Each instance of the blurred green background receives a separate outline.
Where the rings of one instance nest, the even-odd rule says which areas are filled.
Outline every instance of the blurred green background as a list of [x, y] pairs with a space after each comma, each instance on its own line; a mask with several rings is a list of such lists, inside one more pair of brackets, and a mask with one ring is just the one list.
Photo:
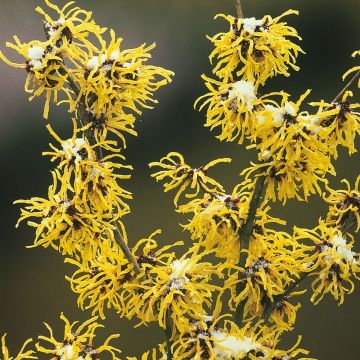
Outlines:
[[[113, 29], [124, 39], [123, 47], [133, 47], [145, 42], [157, 42], [157, 47], [153, 54], [153, 63], [175, 71], [176, 76], [172, 84], [162, 89], [158, 94], [159, 103], [153, 111], [145, 111], [137, 122], [138, 138], [128, 138], [127, 161], [134, 165], [133, 177], [126, 187], [133, 192], [132, 213], [124, 219], [131, 242], [149, 234], [155, 229], [163, 228], [160, 238], [163, 243], [170, 243], [180, 240], [190, 241], [187, 233], [182, 232], [178, 224], [182, 220], [174, 211], [171, 194], [163, 194], [161, 185], [152, 180], [147, 165], [172, 150], [181, 152], [192, 165], [198, 166], [218, 157], [230, 156], [234, 160], [230, 166], [221, 165], [213, 174], [229, 188], [239, 181], [237, 173], [256, 157], [254, 153], [234, 144], [220, 143], [203, 126], [204, 114], [193, 111], [193, 101], [205, 91], [200, 75], [212, 71], [207, 58], [212, 46], [205, 37], [227, 28], [225, 22], [212, 20], [216, 13], [234, 13], [233, 0], [83, 0], [78, 5], [93, 11], [96, 22]], [[63, 257], [49, 249], [24, 249], [33, 241], [34, 233], [24, 225], [15, 230], [19, 209], [11, 204], [15, 199], [33, 196], [46, 196], [51, 166], [47, 158], [41, 158], [41, 151], [46, 150], [50, 138], [42, 117], [43, 99], [29, 103], [23, 89], [25, 73], [0, 63], [1, 80], [0, 93], [1, 120], [0, 139], [1, 165], [0, 188], [1, 195], [0, 308], [0, 334], [7, 332], [9, 348], [14, 353], [25, 339], [46, 333], [42, 321], [52, 324], [61, 338], [62, 324], [58, 317], [61, 311], [73, 320], [90, 318], [90, 313], [81, 311], [76, 305], [76, 296], [71, 291], [63, 275], [71, 273], [72, 267], [63, 265]], [[349, 55], [359, 47], [360, 31], [359, 18], [360, 0], [331, 1], [327, 0], [242, 0], [246, 17], [261, 17], [265, 14], [276, 16], [289, 8], [300, 9], [300, 17], [290, 16], [287, 21], [297, 28], [303, 38], [302, 47], [308, 55], [299, 57], [300, 72], [288, 79], [281, 77], [269, 81], [268, 90], [286, 90], [296, 98], [308, 88], [313, 89], [311, 100], [332, 99], [342, 87], [341, 75], [356, 62]], [[342, 359], [355, 360], [360, 358], [360, 350], [358, 345], [360, 313], [359, 288], [346, 298], [345, 304], [340, 307], [329, 297], [316, 307], [310, 304], [308, 295], [303, 296], [303, 307], [300, 311], [295, 330], [286, 339], [284, 346], [292, 344], [298, 333], [303, 335], [302, 345], [310, 350], [313, 357], [329, 360]], [[40, 16], [32, 10], [43, 3], [39, 0], [1, 0], [0, 28], [1, 50], [15, 33], [24, 41], [42, 37]], [[121, 333], [121, 338], [113, 343], [123, 349], [123, 355], [138, 355], [164, 339], [163, 335], [157, 326], [133, 328], [134, 323], [118, 317], [110, 310], [105, 321], [106, 328], [98, 334], [100, 338], [111, 333]], [[284, 216], [288, 222], [289, 230], [293, 225], [313, 227], [326, 208], [319, 199], [313, 198], [308, 203], [288, 202], [285, 207], [274, 206], [273, 215]], [[337, 162], [338, 179], [332, 179], [333, 184], [346, 177], [353, 181], [359, 172], [359, 157], [356, 153], [351, 159], [342, 151]], [[70, 115], [60, 106], [51, 110], [49, 119], [58, 132], [70, 134]], [[5, 49], [6, 54], [15, 59], [15, 54]]]

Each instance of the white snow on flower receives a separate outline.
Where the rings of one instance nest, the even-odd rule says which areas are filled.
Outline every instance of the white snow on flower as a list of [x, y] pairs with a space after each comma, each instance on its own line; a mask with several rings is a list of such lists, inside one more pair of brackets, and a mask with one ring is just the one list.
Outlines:
[[50, 29], [49, 27], [48, 34], [51, 38], [52, 37], [56, 34], [57, 31], [58, 30], [52, 27]]
[[39, 70], [40, 69], [43, 67], [43, 64], [41, 60], [32, 60], [30, 63], [31, 66], [32, 64], [32, 68], [35, 69]]
[[260, 344], [256, 342], [250, 337], [239, 338], [221, 331], [216, 330], [211, 333], [211, 338], [214, 342], [214, 351], [217, 359], [226, 359], [239, 358], [253, 350], [259, 348]]
[[223, 202], [230, 197], [232, 196], [230, 195], [228, 195], [224, 194], [226, 195], [221, 195], [213, 193], [215, 194], [213, 194], [219, 201]]
[[264, 150], [259, 156], [261, 160], [266, 160], [264, 161], [270, 160], [268, 159], [272, 156], [269, 150]]
[[124, 62], [123, 64], [123, 68], [129, 68], [131, 65], [131, 63], [129, 62]]
[[311, 115], [309, 115], [305, 114], [300, 116], [300, 119], [303, 119], [305, 123], [305, 127], [311, 131], [313, 133], [317, 133], [321, 130], [321, 126], [319, 126], [320, 117], [315, 117]]
[[58, 356], [59, 355], [61, 360], [70, 360], [74, 359], [75, 353], [75, 352], [72, 345], [71, 344], [67, 344], [63, 346], [62, 345], [61, 350], [60, 348]]
[[249, 32], [254, 32], [256, 27], [258, 26], [262, 26], [262, 20], [258, 20], [254, 17], [250, 17], [252, 18], [247, 18], [243, 19], [243, 25], [244, 25], [243, 29]]
[[110, 60], [114, 61], [117, 60], [120, 56], [119, 51], [115, 50], [110, 54]]
[[42, 59], [43, 55], [44, 55], [44, 51], [43, 47], [39, 46], [35, 46], [33, 47], [29, 47], [27, 53], [30, 59], [33, 60], [38, 60]]
[[239, 81], [232, 84], [232, 88], [229, 91], [228, 99], [232, 100], [243, 99], [245, 102], [249, 111], [252, 110], [253, 106], [252, 102], [257, 99], [253, 82], [242, 80]]
[[107, 55], [106, 54], [102, 54], [100, 58], [101, 62], [101, 64], [104, 64], [107, 60]]
[[104, 175], [104, 172], [100, 169], [97, 168], [93, 166], [91, 166], [90, 172], [90, 176], [91, 178], [95, 178], [97, 175], [102, 176]]
[[105, 64], [107, 65], [103, 65], [102, 70], [105, 72], [111, 72], [112, 68], [112, 65], [110, 64]]
[[30, 65], [35, 69], [41, 69], [43, 65], [42, 63], [42, 59], [45, 53], [44, 49], [40, 46], [36, 46], [32, 47], [29, 47], [27, 53], [27, 54], [30, 59]]
[[89, 69], [93, 69], [98, 67], [99, 65], [99, 60], [98, 56], [93, 56], [95, 57], [90, 58], [87, 63], [88, 70]]
[[86, 143], [84, 139], [82, 138], [76, 138], [74, 142], [73, 139], [69, 139], [63, 142], [62, 147], [63, 148], [63, 152], [66, 158], [70, 159], [74, 156], [76, 157], [75, 161], [77, 161], [81, 160], [81, 155], [80, 157], [79, 152], [81, 149]]
[[268, 104], [265, 105], [265, 110], [272, 112], [273, 117], [273, 121], [275, 125], [281, 125], [284, 119], [285, 111], [284, 109], [276, 107], [272, 105]]
[[[332, 244], [336, 247], [336, 251], [342, 258], [343, 259], [349, 262], [352, 262], [356, 253], [351, 250], [345, 239], [338, 235], [335, 235], [332, 241]], [[336, 261], [339, 262], [339, 260]]]
[[285, 112], [290, 115], [293, 116], [297, 115], [296, 114], [296, 111], [294, 107], [288, 102], [285, 102], [284, 107]]
[[208, 322], [212, 322], [213, 320], [213, 316], [203, 315], [202, 318], [203, 316], [203, 321]]
[[183, 260], [176, 260], [171, 263], [172, 272], [171, 277], [174, 278], [180, 278], [185, 275], [191, 265], [190, 261], [192, 260], [188, 258], [187, 258]]
[[65, 22], [65, 18], [61, 17], [54, 23], [59, 27], [61, 27]]
[[256, 118], [258, 125], [263, 125], [265, 123], [266, 117], [262, 115], [257, 115]]
[[180, 278], [172, 278], [170, 287], [172, 288], [170, 289], [178, 290], [182, 289], [184, 285], [186, 285], [189, 281], [189, 279], [185, 276], [184, 276]]
[[190, 260], [192, 259], [186, 259], [182, 260], [176, 260], [171, 263], [171, 266], [172, 272], [170, 276], [171, 282], [171, 288], [174, 289], [178, 290], [182, 288], [183, 286], [189, 282], [189, 278], [185, 275], [191, 265]]
[[71, 204], [71, 202], [67, 200], [66, 201], [62, 201], [61, 203], [61, 207], [65, 209], [65, 210], [69, 208]]
[[314, 263], [312, 262], [306, 262], [301, 265], [306, 269], [310, 268]]
[[208, 339], [208, 337], [209, 337], [207, 333], [199, 333], [197, 336], [198, 338], [206, 340], [204, 339]]

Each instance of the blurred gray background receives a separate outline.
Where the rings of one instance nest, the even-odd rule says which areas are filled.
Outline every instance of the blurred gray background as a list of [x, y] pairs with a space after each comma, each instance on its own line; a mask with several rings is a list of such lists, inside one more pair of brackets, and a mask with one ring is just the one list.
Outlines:
[[[124, 38], [123, 46], [131, 48], [145, 42], [150, 43], [156, 41], [158, 46], [153, 53], [153, 63], [175, 71], [176, 75], [173, 83], [158, 92], [159, 105], [152, 111], [145, 111], [137, 122], [138, 138], [128, 138], [127, 161], [134, 165], [133, 179], [125, 186], [135, 194], [131, 203], [132, 213], [124, 219], [131, 243], [159, 228], [164, 229], [160, 239], [164, 244], [181, 240], [190, 241], [188, 234], [181, 231], [177, 223], [185, 221], [175, 213], [172, 203], [172, 194], [163, 194], [161, 185], [151, 179], [147, 164], [174, 150], [183, 153], [191, 164], [198, 166], [218, 157], [230, 156], [234, 160], [230, 166], [222, 165], [212, 173], [229, 188], [239, 181], [237, 173], [256, 157], [253, 151], [246, 151], [244, 146], [228, 143], [220, 143], [203, 127], [204, 114], [193, 111], [193, 101], [205, 91], [200, 75], [204, 73], [211, 74], [208, 58], [212, 46], [204, 35], [212, 35], [227, 28], [225, 21], [212, 21], [216, 13], [234, 13], [233, 0], [78, 0], [80, 6], [93, 11], [96, 22], [113, 29]], [[0, 334], [7, 332], [9, 348], [14, 353], [25, 339], [46, 333], [42, 321], [52, 324], [61, 340], [62, 325], [58, 317], [61, 311], [73, 320], [90, 318], [90, 313], [81, 311], [76, 305], [76, 296], [72, 293], [63, 276], [71, 273], [73, 267], [64, 265], [62, 256], [49, 249], [24, 249], [33, 242], [34, 233], [24, 225], [17, 231], [14, 226], [19, 214], [19, 207], [11, 205], [15, 199], [46, 195], [51, 180], [49, 159], [40, 157], [50, 139], [42, 116], [43, 98], [29, 103], [23, 88], [26, 73], [0, 63], [1, 80], [0, 93], [1, 122], [0, 135], [1, 168], [0, 185], [1, 229], [0, 244]], [[332, 99], [342, 87], [341, 75], [356, 62], [349, 55], [359, 47], [360, 24], [359, 20], [360, 0], [242, 0], [246, 17], [261, 17], [265, 14], [278, 15], [289, 8], [300, 9], [300, 17], [290, 16], [287, 21], [297, 28], [303, 38], [302, 47], [308, 55], [299, 57], [300, 72], [288, 79], [281, 77], [269, 81], [268, 90], [286, 90], [296, 98], [307, 88], [314, 89], [308, 100]], [[340, 307], [329, 297], [316, 307], [310, 304], [308, 295], [303, 296], [303, 308], [299, 311], [296, 329], [284, 340], [284, 346], [290, 346], [298, 333], [303, 335], [302, 346], [311, 350], [311, 356], [324, 360], [346, 359], [355, 360], [360, 358], [358, 342], [360, 314], [359, 289], [346, 298], [345, 304]], [[16, 55], [5, 47], [5, 41], [10, 41], [14, 33], [24, 41], [42, 38], [40, 16], [32, 10], [43, 3], [39, 0], [1, 0], [0, 29], [0, 48], [14, 60]], [[99, 330], [99, 339], [111, 333], [121, 333], [121, 338], [113, 342], [123, 350], [123, 355], [138, 355], [164, 339], [163, 335], [157, 326], [133, 328], [134, 323], [117, 317], [113, 311], [108, 311], [105, 330]], [[273, 214], [287, 218], [289, 230], [293, 225], [313, 227], [326, 208], [319, 199], [313, 198], [308, 203], [288, 202], [286, 207], [274, 206]], [[338, 178], [332, 180], [333, 185], [346, 176], [353, 182], [359, 171], [359, 154], [350, 158], [343, 151], [336, 163]], [[53, 107], [48, 118], [60, 134], [71, 133], [70, 116], [62, 107]]]

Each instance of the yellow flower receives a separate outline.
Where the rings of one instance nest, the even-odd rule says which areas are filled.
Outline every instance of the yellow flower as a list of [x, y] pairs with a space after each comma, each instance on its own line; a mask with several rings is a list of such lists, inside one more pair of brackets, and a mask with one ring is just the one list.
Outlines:
[[168, 314], [173, 321], [175, 328], [181, 330], [189, 322], [188, 317], [204, 313], [204, 308], [209, 306], [212, 302], [213, 292], [220, 289], [216, 286], [209, 283], [213, 275], [222, 276], [220, 269], [208, 262], [203, 262], [202, 257], [206, 256], [208, 252], [199, 253], [197, 248], [191, 249], [177, 260], [174, 253], [168, 253], [164, 252], [171, 246], [167, 246], [163, 252], [160, 262], [156, 260], [156, 254], [139, 258], [143, 271], [137, 277], [143, 280], [138, 284], [125, 284], [124, 286], [130, 290], [132, 298], [131, 303], [132, 309], [128, 312], [127, 317], [131, 318], [135, 315], [141, 320], [142, 325], [152, 321], [158, 321], [161, 327], [166, 328], [166, 318]]
[[235, 187], [230, 195], [212, 193], [214, 194], [205, 193], [202, 199], [195, 199], [184, 205], [179, 206], [177, 211], [184, 214], [193, 213], [192, 219], [183, 228], [190, 231], [192, 239], [199, 242], [207, 250], [216, 249], [215, 256], [222, 258], [226, 258], [229, 262], [234, 263], [238, 261], [239, 251], [239, 243], [238, 232], [241, 227], [247, 218], [249, 202], [251, 198], [251, 187], [254, 185], [248, 182], [243, 182]]
[[318, 122], [322, 127], [327, 129], [328, 135], [326, 140], [329, 144], [329, 149], [335, 157], [337, 156], [336, 147], [337, 145], [341, 145], [349, 150], [349, 154], [356, 152], [354, 142], [355, 136], [360, 134], [360, 112], [355, 110], [360, 108], [360, 103], [351, 103], [348, 98], [353, 95], [351, 91], [346, 91], [343, 95], [341, 101], [337, 101], [332, 103], [327, 103], [323, 101], [310, 103], [310, 105], [318, 107], [317, 113], [312, 116], [313, 120]]
[[277, 359], [292, 359], [296, 357], [300, 354], [308, 354], [306, 350], [297, 348], [301, 339], [300, 337], [296, 343], [290, 350], [286, 351], [275, 348], [279, 342], [279, 338], [276, 333], [260, 323], [253, 325], [249, 323], [240, 329], [236, 324], [229, 320], [223, 322], [223, 318], [230, 315], [219, 316], [218, 311], [215, 309], [213, 316], [199, 316], [191, 322], [185, 332], [181, 333], [172, 346], [174, 358], [181, 360], [184, 359], [193, 359], [197, 360], [206, 359], [249, 359], [253, 360], [258, 359], [264, 359], [268, 360]]
[[107, 29], [102, 29], [91, 20], [91, 13], [76, 7], [68, 9], [75, 2], [69, 2], [61, 9], [47, 0], [44, 1], [49, 7], [57, 12], [59, 18], [55, 21], [39, 7], [35, 9], [45, 17], [43, 24], [46, 37], [46, 41], [33, 40], [28, 43], [21, 43], [18, 37], [14, 36], [15, 43], [6, 42], [6, 46], [13, 49], [23, 56], [25, 61], [22, 63], [15, 63], [11, 61], [0, 51], [0, 58], [10, 66], [25, 69], [28, 73], [25, 85], [25, 91], [32, 94], [30, 100], [46, 92], [46, 100], [44, 108], [44, 117], [48, 119], [49, 105], [52, 97], [54, 98], [54, 102], [58, 104], [58, 92], [63, 91], [67, 96], [65, 102], [72, 103], [72, 94], [65, 86], [69, 76], [73, 76], [65, 64], [64, 58], [75, 64], [86, 56], [86, 51], [82, 48], [96, 50], [96, 47], [87, 39], [91, 33], [101, 40], [101, 34]]
[[133, 266], [126, 259], [121, 251], [112, 244], [107, 242], [99, 243], [96, 256], [88, 262], [79, 262], [73, 259], [64, 260], [78, 268], [71, 277], [65, 277], [70, 282], [72, 291], [78, 295], [77, 304], [83, 309], [92, 309], [92, 315], [98, 314], [103, 320], [105, 317], [104, 312], [104, 308], [113, 308], [116, 310], [123, 307], [120, 293], [125, 282], [129, 281], [134, 277]]
[[[293, 240], [291, 236], [284, 232], [280, 231], [274, 231], [271, 236], [266, 237], [262, 236], [254, 237], [251, 241], [249, 250], [241, 250], [248, 253], [245, 268], [239, 268], [225, 264], [229, 269], [229, 277], [225, 282], [225, 287], [230, 289], [231, 296], [229, 304], [232, 309], [236, 307], [240, 302], [245, 301], [244, 313], [244, 317], [251, 317], [261, 315], [265, 302], [269, 301], [273, 302], [275, 297], [282, 294], [287, 286], [295, 281], [305, 269], [303, 265], [305, 256], [304, 249], [301, 244]], [[241, 293], [237, 293], [236, 286], [239, 282], [245, 283], [244, 289]], [[239, 281], [238, 279], [238, 272], [242, 273]]]
[[80, 65], [74, 73], [80, 85], [80, 91], [78, 99], [83, 98], [88, 109], [99, 115], [109, 110], [109, 108], [115, 109], [117, 113], [122, 113], [124, 109], [128, 109], [140, 114], [141, 112], [139, 108], [153, 108], [148, 104], [158, 102], [152, 98], [154, 92], [171, 81], [172, 72], [156, 66], [148, 65], [146, 63], [151, 56], [150, 51], [155, 47], [155, 43], [147, 47], [144, 44], [139, 47], [128, 50], [121, 50], [120, 46], [122, 41], [122, 38], [117, 38], [113, 30], [110, 30], [111, 41], [108, 46], [105, 41], [101, 41], [101, 50], [98, 52], [94, 52], [90, 49], [86, 64]]
[[[356, 66], [352, 68], [347, 71], [343, 76], [343, 81], [349, 74], [360, 71], [360, 66]], [[354, 57], [360, 55], [360, 50], [359, 50], [352, 52], [352, 57]], [[360, 77], [358, 80], [358, 86], [360, 89]]]
[[351, 294], [354, 290], [354, 284], [352, 278], [359, 279], [360, 268], [359, 255], [353, 251], [353, 245], [354, 241], [352, 236], [343, 234], [340, 229], [330, 226], [325, 221], [320, 221], [319, 225], [313, 230], [305, 229], [295, 228], [295, 237], [299, 240], [310, 240], [313, 244], [314, 255], [309, 256], [308, 265], [308, 269], [315, 278], [312, 283], [313, 294], [310, 300], [316, 304], [321, 301], [326, 293], [330, 293], [342, 305], [346, 293]]
[[4, 334], [1, 339], [2, 351], [2, 356], [3, 356], [2, 360], [14, 360], [33, 359], [37, 359], [37, 357], [32, 355], [36, 354], [35, 353], [34, 351], [30, 350], [25, 351], [26, 346], [31, 342], [33, 342], [31, 338], [25, 341], [17, 356], [13, 357], [10, 356], [5, 342], [6, 334]]
[[63, 172], [64, 182], [67, 184], [68, 190], [78, 195], [81, 199], [87, 211], [97, 215], [103, 219], [108, 219], [113, 223], [121, 217], [129, 212], [129, 207], [124, 200], [132, 199], [131, 193], [119, 186], [118, 180], [126, 180], [130, 178], [130, 175], [117, 174], [115, 170], [122, 169], [132, 170], [132, 166], [119, 164], [110, 160], [115, 159], [126, 159], [119, 153], [120, 149], [114, 149], [115, 153], [98, 159], [96, 152], [96, 147], [112, 145], [111, 141], [100, 142], [90, 146], [89, 140], [85, 137], [77, 137], [78, 131], [74, 120], [75, 129], [71, 139], [63, 140], [47, 125], [48, 130], [59, 143], [61, 147], [60, 149], [50, 144], [52, 151], [44, 152], [43, 155], [52, 156], [51, 161], [61, 160], [57, 167]]
[[323, 128], [318, 121], [306, 112], [300, 112], [300, 106], [311, 90], [307, 90], [297, 102], [288, 101], [288, 95], [283, 94], [282, 102], [280, 106], [267, 105], [256, 114], [257, 123], [256, 127], [257, 143], [247, 148], [256, 147], [258, 150], [260, 163], [243, 171], [247, 178], [256, 171], [266, 175], [267, 191], [267, 197], [275, 201], [277, 198], [285, 203], [287, 199], [295, 197], [299, 200], [307, 200], [310, 194], [322, 192], [318, 182], [326, 182], [325, 177], [328, 173], [335, 175], [335, 171], [331, 161], [331, 147], [328, 143], [328, 130]]
[[[21, 43], [18, 37], [14, 35], [15, 44], [7, 42], [6, 46], [15, 50], [26, 59], [23, 63], [15, 63], [11, 61], [0, 51], [0, 57], [4, 62], [13, 67], [26, 69], [27, 75], [25, 86], [25, 92], [32, 94], [29, 99], [30, 101], [35, 97], [41, 96], [44, 91], [46, 94], [46, 100], [44, 108], [44, 118], [48, 119], [49, 106], [52, 96], [54, 99], [54, 103], [58, 103], [58, 92], [64, 89], [68, 74], [65, 69], [63, 59], [61, 55], [61, 50], [53, 46], [50, 41], [43, 42], [35, 40], [28, 43]], [[71, 94], [67, 93], [69, 97]]]
[[253, 229], [250, 240], [250, 248], [252, 253], [257, 253], [257, 251], [263, 251], [264, 246], [266, 246], [266, 242], [264, 245], [264, 239], [271, 239], [275, 236], [278, 231], [274, 230], [269, 227], [270, 224], [286, 225], [286, 221], [281, 219], [270, 216], [268, 212], [272, 209], [264, 200], [262, 204], [257, 210], [254, 224]]
[[[301, 304], [293, 305], [288, 299], [303, 294], [307, 291], [305, 290], [301, 291], [293, 292], [287, 296], [281, 296], [282, 300], [278, 301], [275, 300], [275, 304], [274, 308], [271, 313], [268, 320], [270, 324], [274, 324], [276, 331], [280, 333], [284, 331], [289, 331], [293, 330], [293, 326], [295, 323], [297, 315], [297, 312], [301, 306]], [[257, 315], [262, 316], [267, 305], [269, 301], [266, 297], [266, 293], [263, 299], [263, 306], [261, 310]]]
[[234, 76], [233, 72], [244, 80], [255, 82], [263, 85], [268, 78], [280, 74], [289, 76], [289, 68], [296, 70], [300, 69], [295, 64], [298, 53], [302, 51], [300, 47], [289, 40], [288, 37], [294, 37], [301, 40], [295, 29], [289, 26], [284, 22], [278, 22], [283, 17], [292, 14], [298, 14], [298, 12], [293, 10], [289, 10], [274, 19], [268, 15], [259, 20], [252, 18], [235, 18], [230, 15], [219, 14], [215, 17], [221, 17], [228, 21], [231, 29], [227, 32], [220, 33], [208, 39], [216, 46], [210, 56], [210, 62], [216, 57], [217, 63], [213, 71], [220, 78], [233, 80]]
[[[328, 182], [324, 178], [324, 172], [321, 168], [323, 164], [319, 163], [314, 163], [308, 162], [306, 157], [300, 161], [288, 162], [285, 160], [272, 160], [268, 162], [256, 164], [252, 163], [250, 167], [243, 170], [241, 174], [245, 176], [245, 178], [249, 178], [254, 174], [258, 173], [259, 176], [266, 176], [265, 182], [266, 186], [266, 193], [265, 198], [274, 201], [278, 199], [285, 204], [288, 199], [295, 198], [300, 201], [307, 200], [310, 195], [316, 193], [321, 194], [322, 192], [319, 182], [324, 183]], [[329, 172], [334, 175], [333, 171]]]
[[223, 193], [223, 186], [213, 179], [207, 176], [209, 168], [219, 163], [228, 163], [232, 160], [229, 158], [222, 158], [214, 160], [205, 165], [198, 168], [192, 168], [187, 164], [186, 164], [182, 155], [175, 152], [170, 152], [167, 156], [161, 158], [159, 162], [153, 162], [149, 164], [150, 168], [156, 166], [165, 169], [156, 172], [151, 175], [153, 177], [158, 181], [169, 177], [171, 181], [164, 183], [164, 191], [166, 192], [175, 188], [179, 187], [174, 199], [174, 204], [177, 205], [180, 195], [185, 192], [188, 187], [194, 189], [194, 193], [190, 194], [187, 191], [185, 195], [188, 198], [196, 197], [202, 188], [205, 192], [221, 194]]
[[331, 188], [327, 187], [329, 194], [327, 197], [324, 194], [324, 200], [331, 205], [328, 212], [326, 220], [328, 224], [340, 227], [344, 225], [346, 221], [351, 219], [353, 215], [355, 217], [356, 223], [356, 231], [360, 230], [360, 190], [359, 186], [360, 182], [360, 176], [358, 176], [353, 189], [351, 187], [349, 182], [345, 179], [341, 180], [346, 186], [346, 190], [332, 190]]
[[98, 143], [103, 143], [103, 147], [111, 151], [118, 151], [117, 144], [113, 146], [108, 142], [104, 141], [107, 139], [108, 132], [112, 132], [119, 137], [125, 149], [126, 147], [126, 142], [124, 134], [125, 133], [137, 136], [137, 133], [134, 128], [135, 117], [130, 114], [126, 114], [122, 112], [118, 113], [114, 112], [114, 110], [110, 108], [110, 110], [98, 114], [94, 111], [90, 111], [89, 116], [89, 123], [80, 130], [84, 131], [88, 130], [92, 133]]
[[328, 135], [326, 131], [306, 112], [300, 112], [300, 107], [304, 100], [309, 94], [311, 90], [307, 90], [296, 102], [289, 101], [289, 94], [283, 94], [282, 101], [280, 106], [266, 105], [264, 109], [258, 112], [257, 117], [257, 131], [258, 144], [251, 147], [257, 147], [262, 159], [274, 158], [279, 159], [284, 158], [288, 161], [295, 161], [303, 157], [309, 158], [309, 161], [319, 161], [319, 157], [322, 157], [321, 162], [329, 163], [328, 146], [324, 142], [324, 138]]
[[[45, 325], [49, 331], [49, 336], [39, 336], [40, 342], [36, 344], [37, 352], [53, 356], [51, 359], [72, 360], [77, 360], [82, 359], [86, 360], [97, 359], [104, 352], [109, 352], [112, 360], [120, 360], [116, 354], [122, 352], [108, 343], [112, 340], [121, 336], [118, 334], [110, 335], [101, 346], [95, 347], [93, 341], [95, 336], [95, 332], [99, 327], [103, 327], [103, 325], [96, 323], [97, 317], [94, 317], [80, 325], [76, 327], [77, 321], [72, 323], [61, 313], [60, 319], [65, 322], [63, 339], [57, 340], [55, 339], [51, 328], [46, 322]], [[49, 343], [43, 345], [42, 342]]]
[[173, 346], [174, 350], [174, 357], [177, 359], [194, 359], [198, 360], [203, 359], [243, 359], [253, 352], [258, 353], [263, 346], [256, 340], [255, 334], [252, 334], [248, 326], [239, 329], [233, 322], [226, 320], [223, 327], [219, 326], [219, 322], [225, 315], [220, 317], [216, 316], [209, 316], [205, 315], [195, 320], [188, 328], [187, 332], [181, 334], [179, 340], [175, 341]]
[[267, 104], [272, 104], [277, 103], [270, 98], [274, 95], [283, 95], [283, 93], [272, 93], [261, 96], [257, 95], [257, 87], [252, 80], [240, 80], [235, 82], [217, 81], [203, 75], [202, 77], [205, 81], [206, 86], [210, 92], [198, 98], [195, 104], [195, 108], [199, 102], [205, 99], [198, 110], [202, 110], [207, 105], [206, 121], [205, 126], [211, 130], [219, 128], [221, 134], [216, 137], [221, 141], [231, 141], [238, 140], [239, 144], [243, 142], [245, 137], [253, 138], [256, 124], [256, 114]]
[[21, 216], [16, 226], [22, 221], [29, 218], [35, 218], [40, 222], [28, 221], [28, 225], [36, 229], [36, 236], [32, 247], [41, 246], [46, 247], [50, 246], [64, 254], [83, 258], [85, 260], [92, 257], [99, 243], [105, 239], [112, 242], [114, 225], [110, 224], [107, 220], [102, 219], [96, 214], [89, 213], [86, 206], [79, 195], [75, 194], [70, 198], [68, 194], [68, 184], [61, 177], [58, 171], [52, 171], [53, 183], [48, 190], [48, 199], [44, 198], [34, 197], [29, 200], [19, 200], [14, 203], [20, 203], [26, 205], [21, 211]]
[[44, 16], [43, 26], [46, 36], [53, 45], [62, 49], [62, 53], [71, 61], [75, 61], [79, 57], [79, 53], [84, 56], [87, 53], [81, 48], [97, 50], [97, 47], [87, 38], [91, 35], [95, 35], [100, 42], [101, 38], [101, 34], [105, 32], [106, 28], [99, 27], [92, 19], [92, 13], [77, 7], [71, 7], [76, 2], [74, 1], [67, 2], [62, 8], [60, 8], [48, 0], [44, 0], [47, 6], [57, 13], [57, 19], [54, 19], [47, 14], [41, 7], [37, 7], [36, 11]]

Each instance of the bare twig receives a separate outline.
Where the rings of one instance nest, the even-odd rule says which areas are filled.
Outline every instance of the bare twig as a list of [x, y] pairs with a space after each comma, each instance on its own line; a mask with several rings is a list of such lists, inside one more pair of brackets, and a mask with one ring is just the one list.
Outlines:
[[172, 338], [171, 319], [169, 315], [169, 311], [168, 309], [166, 316], [166, 327], [164, 328], [164, 332], [166, 340], [166, 346], [167, 360], [171, 360], [173, 359], [171, 347], [172, 345], [171, 337]]
[[[125, 256], [129, 262], [133, 264], [134, 270], [137, 274], [141, 272], [140, 267], [127, 244], [124, 239], [117, 224], [114, 235], [115, 239], [122, 250]], [[78, 104], [78, 110], [77, 114], [78, 118], [83, 127], [88, 124], [90, 120], [90, 115], [86, 107], [83, 96]], [[70, 74], [66, 78], [69, 86], [77, 97], [79, 95], [80, 91], [77, 85], [73, 80]], [[96, 145], [96, 140], [93, 134], [89, 128], [85, 135], [91, 145]], [[103, 156], [101, 147], [97, 146], [95, 150], [99, 161]], [[94, 96], [89, 100], [93, 102], [96, 101], [96, 97]], [[65, 71], [67, 69], [62, 69]]]
[[236, 13], [238, 18], [243, 18], [244, 16], [241, 3], [241, 0], [235, 0]]
[[[239, 235], [240, 243], [240, 256], [238, 266], [240, 268], [244, 268], [246, 264], [247, 256], [247, 252], [242, 250], [247, 250], [249, 247], [249, 243], [251, 235], [253, 231], [254, 224], [257, 210], [260, 206], [263, 194], [265, 190], [265, 183], [266, 175], [261, 175], [257, 177], [251, 201], [249, 207], [249, 213], [247, 219], [245, 223], [241, 228]], [[241, 325], [243, 319], [244, 313], [245, 301], [241, 301], [238, 305], [236, 309], [235, 318], [237, 325]], [[246, 285], [245, 281], [240, 280], [237, 285], [236, 292], [238, 295], [244, 290]]]
[[343, 95], [349, 88], [353, 83], [355, 81], [360, 78], [360, 70], [358, 70], [355, 74], [350, 80], [344, 87], [336, 96], [332, 101], [332, 103], [339, 101]]
[[132, 263], [134, 267], [135, 272], [138, 274], [141, 272], [139, 265], [136, 260], [129, 248], [127, 244], [118, 227], [117, 225], [114, 233], [115, 237], [115, 239], [123, 252], [128, 261]]

